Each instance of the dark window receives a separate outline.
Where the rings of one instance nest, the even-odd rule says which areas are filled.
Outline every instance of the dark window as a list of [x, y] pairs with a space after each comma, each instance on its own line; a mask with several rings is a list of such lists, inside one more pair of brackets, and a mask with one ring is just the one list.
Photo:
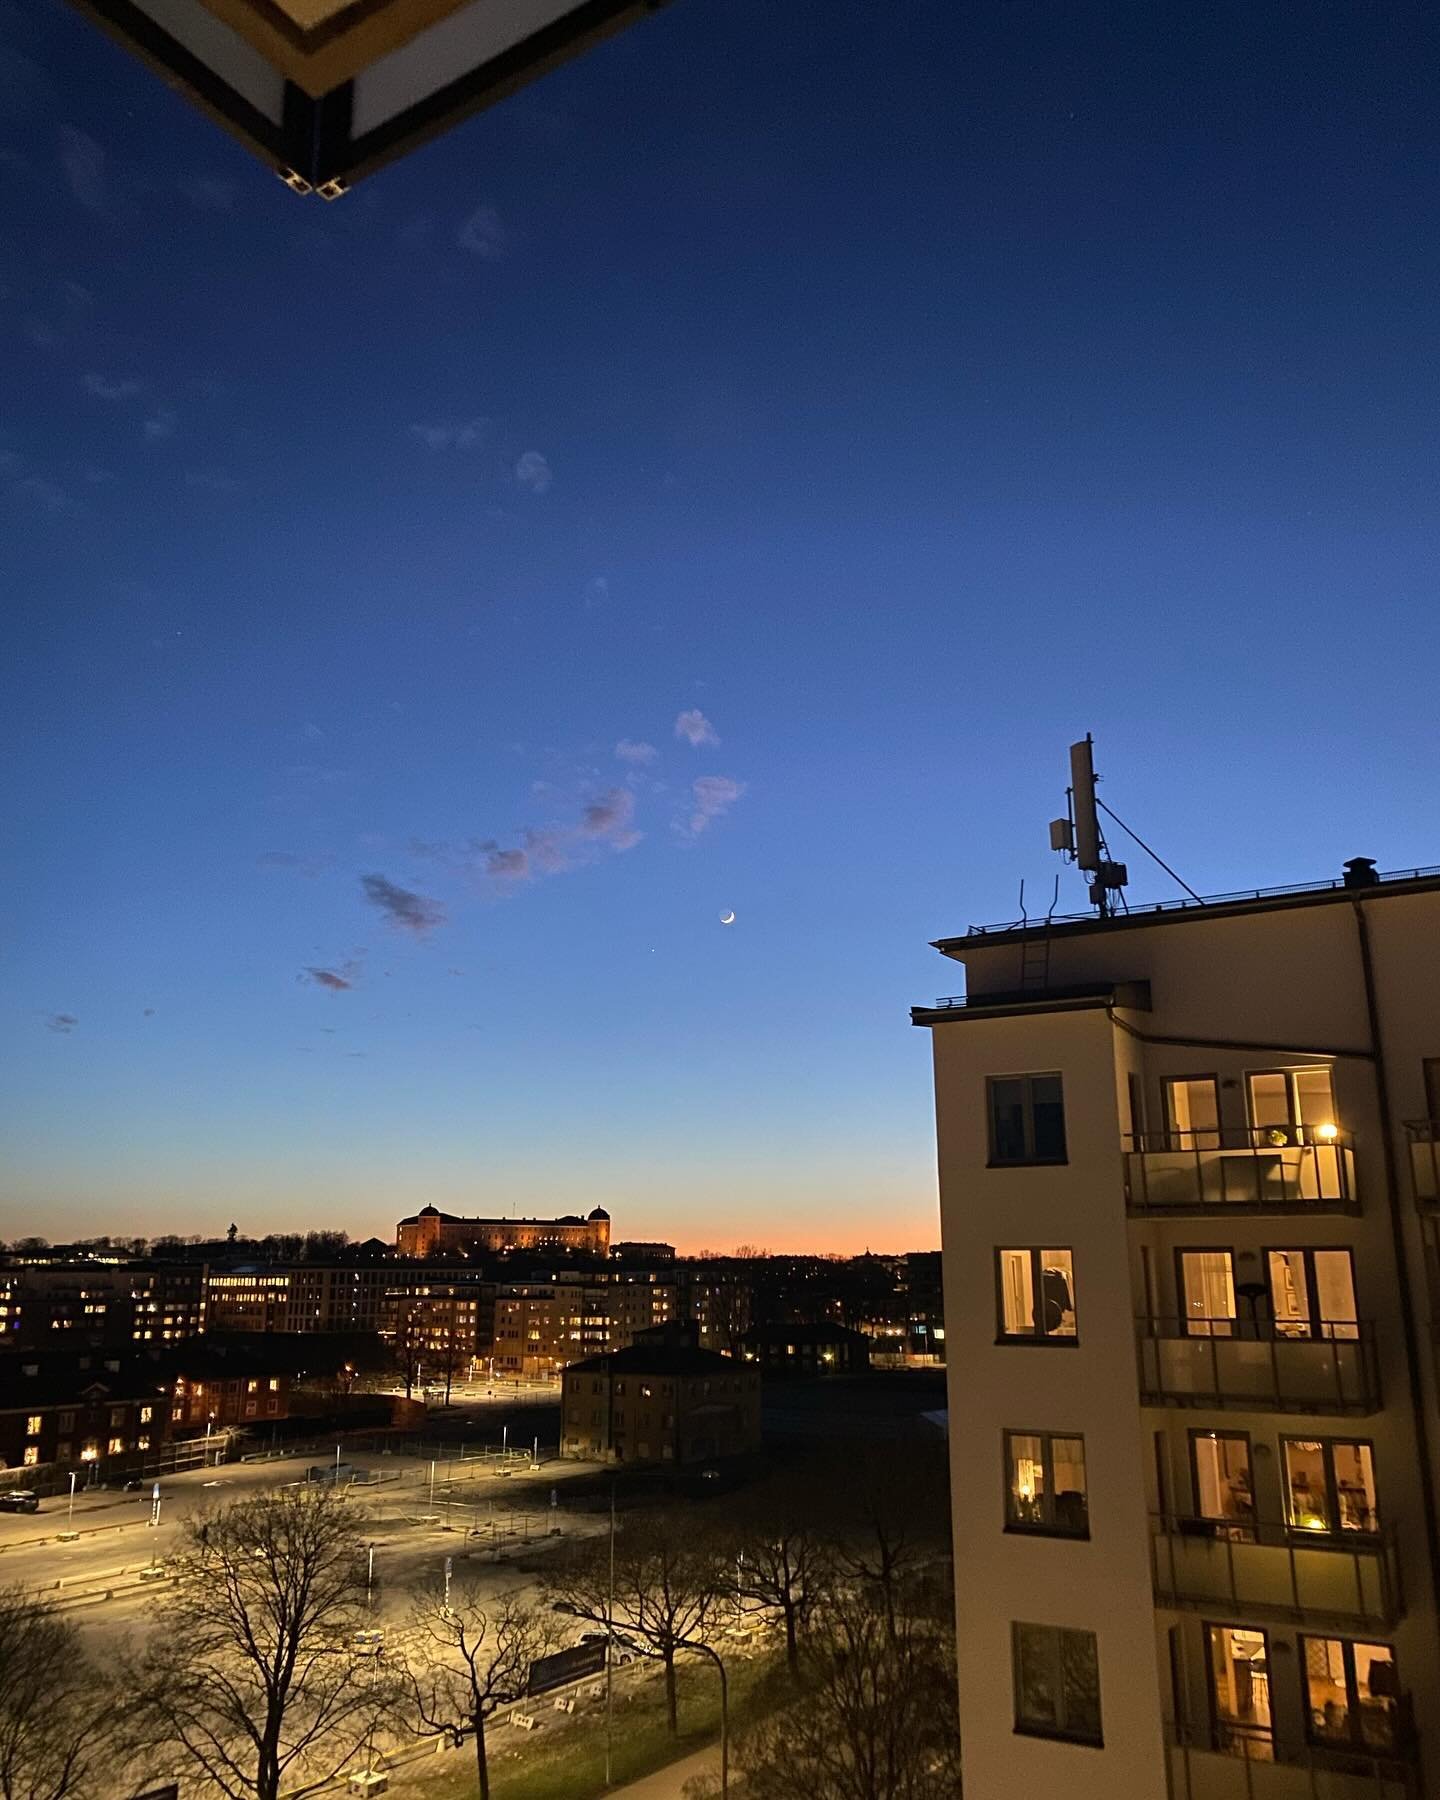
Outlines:
[[999, 1334], [1000, 1340], [1077, 1342], [1077, 1321], [1072, 1251], [1067, 1249], [1033, 1248], [1001, 1248], [995, 1251]]
[[1013, 1675], [1016, 1731], [1099, 1746], [1103, 1743], [1096, 1634], [1092, 1632], [1016, 1622], [1012, 1624]]
[[1088, 1537], [1088, 1509], [1083, 1437], [1077, 1434], [1025, 1433], [1008, 1431], [1004, 1433], [1006, 1488], [1006, 1529], [1076, 1537]]
[[1062, 1086], [1060, 1074], [990, 1077], [987, 1082], [990, 1128], [990, 1159], [993, 1164], [1057, 1163], [1066, 1161], [1066, 1148]]

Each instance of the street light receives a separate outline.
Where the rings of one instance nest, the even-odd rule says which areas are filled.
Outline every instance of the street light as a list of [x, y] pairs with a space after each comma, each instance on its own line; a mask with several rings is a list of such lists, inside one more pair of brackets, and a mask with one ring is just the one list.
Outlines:
[[720, 1678], [721, 1696], [721, 1796], [728, 1796], [728, 1679], [723, 1661], [717, 1651], [709, 1645], [698, 1642], [683, 1642], [677, 1648], [691, 1650], [709, 1657], [714, 1663]]

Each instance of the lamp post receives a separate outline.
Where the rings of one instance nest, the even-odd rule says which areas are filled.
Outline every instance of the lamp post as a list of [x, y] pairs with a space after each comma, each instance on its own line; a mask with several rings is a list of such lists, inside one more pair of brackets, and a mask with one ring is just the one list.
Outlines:
[[615, 1482], [612, 1474], [610, 1493], [609, 1573], [606, 1621], [607, 1628], [606, 1681], [606, 1720], [605, 1787], [610, 1788], [612, 1775], [613, 1717], [614, 1606], [615, 1566]]
[[367, 1616], [371, 1609], [372, 1601], [373, 1577], [375, 1546], [372, 1542], [368, 1547], [366, 1597]]
[[77, 1476], [77, 1471], [71, 1469], [69, 1479], [69, 1496], [67, 1520], [67, 1530], [73, 1529], [73, 1515]]
[[728, 1796], [728, 1681], [726, 1669], [720, 1655], [709, 1645], [698, 1642], [685, 1642], [676, 1647], [691, 1650], [709, 1657], [714, 1663], [720, 1678], [721, 1698], [721, 1796]]

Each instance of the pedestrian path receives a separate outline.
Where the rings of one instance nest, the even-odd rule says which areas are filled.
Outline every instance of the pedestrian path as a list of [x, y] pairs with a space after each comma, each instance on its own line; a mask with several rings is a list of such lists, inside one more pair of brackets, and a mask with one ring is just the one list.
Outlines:
[[720, 1753], [717, 1744], [668, 1766], [657, 1772], [623, 1788], [614, 1790], [610, 1800], [683, 1800], [683, 1790], [686, 1780], [703, 1773], [719, 1773]]

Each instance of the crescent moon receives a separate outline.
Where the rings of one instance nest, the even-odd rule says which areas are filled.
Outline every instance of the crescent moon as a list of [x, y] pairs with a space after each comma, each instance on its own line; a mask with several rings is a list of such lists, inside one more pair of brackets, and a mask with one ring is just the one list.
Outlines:
[[720, 922], [726, 926], [733, 925], [736, 920], [736, 916], [735, 911], [731, 910], [721, 915]]

